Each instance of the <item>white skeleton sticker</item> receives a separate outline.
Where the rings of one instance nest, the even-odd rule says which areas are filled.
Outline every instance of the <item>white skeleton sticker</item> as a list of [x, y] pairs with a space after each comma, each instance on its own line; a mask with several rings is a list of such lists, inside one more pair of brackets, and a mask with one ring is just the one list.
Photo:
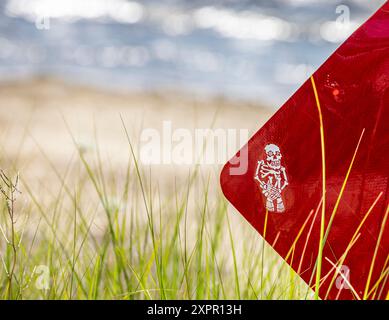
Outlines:
[[285, 211], [284, 203], [282, 197], [282, 192], [288, 184], [288, 182], [285, 167], [281, 166], [281, 161], [282, 155], [278, 146], [274, 144], [270, 144], [265, 147], [266, 160], [259, 160], [254, 179], [258, 181], [263, 194], [266, 199], [266, 209], [270, 212], [277, 212], [281, 213]]

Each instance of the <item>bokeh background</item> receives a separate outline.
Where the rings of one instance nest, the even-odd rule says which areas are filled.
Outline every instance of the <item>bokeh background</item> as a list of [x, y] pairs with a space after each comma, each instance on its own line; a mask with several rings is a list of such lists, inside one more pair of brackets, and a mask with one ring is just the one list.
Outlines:
[[[37, 75], [52, 75], [78, 82], [117, 89], [161, 90], [174, 88], [204, 95], [221, 95], [241, 99], [259, 100], [277, 109], [299, 86], [355, 29], [383, 4], [385, 0], [228, 0], [224, 1], [214, 0], [146, 0], [142, 1], [106, 0], [2, 0], [0, 4], [0, 80]], [[337, 24], [336, 20], [343, 11], [336, 12], [338, 5], [348, 6], [350, 21], [342, 25]], [[45, 22], [50, 24], [50, 30], [39, 30]]]

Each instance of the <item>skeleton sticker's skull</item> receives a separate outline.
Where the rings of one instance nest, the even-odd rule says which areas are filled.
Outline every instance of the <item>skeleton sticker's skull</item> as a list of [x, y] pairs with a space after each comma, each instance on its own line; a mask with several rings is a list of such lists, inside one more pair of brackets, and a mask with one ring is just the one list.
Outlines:
[[270, 212], [285, 212], [285, 206], [282, 197], [282, 192], [288, 184], [288, 181], [285, 168], [281, 164], [282, 155], [279, 147], [274, 144], [267, 144], [264, 149], [267, 159], [258, 161], [258, 165], [254, 179], [259, 182], [259, 186], [266, 200], [266, 209]]
[[266, 157], [267, 155], [266, 161], [268, 166], [274, 169], [280, 169], [281, 165], [281, 161], [282, 155], [280, 151], [279, 147], [273, 144], [270, 144], [265, 147]]

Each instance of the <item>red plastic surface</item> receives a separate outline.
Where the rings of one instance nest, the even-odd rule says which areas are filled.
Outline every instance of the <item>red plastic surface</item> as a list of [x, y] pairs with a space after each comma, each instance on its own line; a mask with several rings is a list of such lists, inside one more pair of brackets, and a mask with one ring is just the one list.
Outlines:
[[[266, 219], [265, 239], [314, 290], [316, 273], [315, 263], [319, 253], [320, 230], [322, 210], [320, 204], [323, 197], [323, 170], [319, 110], [314, 91], [315, 83], [322, 116], [325, 151], [325, 231], [338, 200], [339, 202], [323, 251], [319, 296], [324, 299], [386, 299], [389, 288], [388, 270], [389, 266], [389, 219], [385, 220], [388, 214], [389, 146], [389, 3], [387, 3], [348, 39], [319, 69], [313, 76], [314, 84], [310, 78], [248, 142], [248, 171], [240, 176], [231, 174], [230, 169], [237, 166], [232, 162], [239, 160], [240, 152], [224, 167], [221, 176], [221, 186], [226, 197], [263, 237]], [[274, 153], [266, 154], [265, 149], [270, 143], [279, 147], [280, 155], [274, 147], [267, 148]], [[275, 170], [266, 159], [276, 160], [281, 155], [281, 163], [275, 163]], [[348, 176], [343, 193], [341, 188]], [[353, 239], [353, 246], [346, 250]], [[340, 261], [346, 251], [345, 260]], [[285, 168], [285, 177], [281, 168]], [[332, 267], [337, 264], [337, 271]], [[351, 166], [354, 153], [355, 159]]]

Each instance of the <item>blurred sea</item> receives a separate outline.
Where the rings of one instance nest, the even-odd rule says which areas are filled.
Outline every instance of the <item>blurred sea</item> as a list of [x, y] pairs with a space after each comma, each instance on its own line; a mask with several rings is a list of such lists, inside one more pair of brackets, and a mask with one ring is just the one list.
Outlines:
[[241, 0], [211, 1], [195, 0], [150, 0], [138, 1], [116, 0], [1, 0], [0, 5], [0, 81], [35, 75], [55, 75], [77, 82], [121, 90], [151, 90], [178, 89], [205, 95], [223, 95], [232, 98], [263, 101], [277, 109], [345, 39], [383, 4], [385, 0], [264, 0], [260, 1]]

